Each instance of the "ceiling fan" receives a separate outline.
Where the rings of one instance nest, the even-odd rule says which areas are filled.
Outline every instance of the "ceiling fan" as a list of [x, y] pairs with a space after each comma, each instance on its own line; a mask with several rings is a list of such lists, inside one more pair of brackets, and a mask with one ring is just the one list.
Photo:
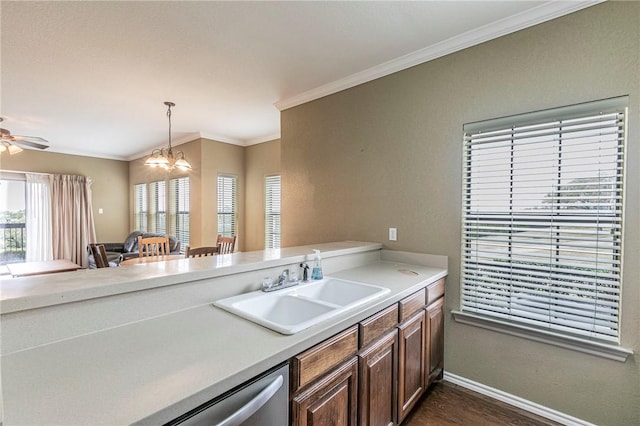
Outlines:
[[[38, 137], [29, 136], [11, 135], [10, 131], [0, 127], [0, 153], [7, 151], [12, 155], [21, 152], [23, 147], [42, 149], [47, 149], [49, 146], [48, 141], [42, 138]], [[0, 116], [0, 122], [5, 120]]]

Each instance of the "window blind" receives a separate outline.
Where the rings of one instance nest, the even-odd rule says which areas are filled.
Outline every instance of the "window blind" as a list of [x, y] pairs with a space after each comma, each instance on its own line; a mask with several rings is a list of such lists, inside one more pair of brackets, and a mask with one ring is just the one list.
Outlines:
[[280, 226], [281, 198], [281, 177], [277, 175], [265, 177], [265, 248], [280, 248], [280, 236], [281, 230]]
[[163, 234], [167, 234], [166, 215], [166, 181], [157, 181], [149, 183], [150, 189], [151, 202], [150, 221], [151, 226], [150, 232], [154, 232]]
[[620, 297], [622, 246], [623, 177], [626, 97], [609, 100], [465, 126], [463, 176], [463, 210], [461, 284], [461, 310], [538, 328], [607, 341], [619, 342]]
[[184, 251], [190, 240], [190, 182], [188, 177], [181, 178], [171, 179], [169, 182], [170, 206], [170, 233], [175, 236], [181, 243], [181, 247]]
[[236, 220], [237, 212], [237, 177], [228, 175], [219, 175], [217, 185], [217, 203], [218, 209], [217, 213], [218, 221], [218, 234], [229, 237], [235, 236], [237, 228]]
[[146, 184], [135, 184], [134, 187], [134, 229], [139, 230], [144, 232], [147, 231], [147, 213], [148, 215], [147, 206], [147, 188]]

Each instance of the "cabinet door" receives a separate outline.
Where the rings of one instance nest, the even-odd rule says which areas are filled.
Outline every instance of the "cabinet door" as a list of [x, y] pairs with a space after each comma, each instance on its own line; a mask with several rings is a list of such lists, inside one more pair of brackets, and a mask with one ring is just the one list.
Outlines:
[[398, 424], [402, 421], [412, 408], [425, 390], [425, 380], [426, 376], [425, 363], [425, 351], [426, 347], [425, 340], [425, 310], [423, 309], [398, 326], [399, 332], [399, 364], [398, 373], [399, 377], [398, 392]]
[[397, 390], [397, 381], [398, 333], [395, 328], [361, 352], [359, 356], [360, 399], [359, 412], [359, 426], [387, 426], [395, 424], [397, 404], [396, 400]]
[[426, 342], [427, 346], [426, 351], [427, 361], [426, 359], [427, 371], [427, 386], [434, 381], [442, 378], [444, 363], [444, 296], [431, 304], [426, 309], [426, 334], [427, 332]]
[[331, 425], [336, 426], [357, 426], [357, 393], [358, 361], [357, 357], [353, 357], [325, 376], [313, 383], [305, 390], [297, 394], [292, 401], [292, 425], [305, 426]]

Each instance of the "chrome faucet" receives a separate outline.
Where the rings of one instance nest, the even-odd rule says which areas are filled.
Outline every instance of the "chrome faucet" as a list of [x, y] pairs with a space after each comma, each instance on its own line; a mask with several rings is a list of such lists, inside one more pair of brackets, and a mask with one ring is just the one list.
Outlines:
[[284, 269], [274, 283], [271, 278], [267, 277], [264, 278], [262, 284], [262, 291], [267, 292], [273, 291], [294, 286], [299, 284], [300, 282], [297, 277], [297, 273], [291, 273], [289, 269]]
[[282, 285], [287, 283], [289, 280], [289, 269], [286, 269], [282, 271], [278, 278], [278, 285]]

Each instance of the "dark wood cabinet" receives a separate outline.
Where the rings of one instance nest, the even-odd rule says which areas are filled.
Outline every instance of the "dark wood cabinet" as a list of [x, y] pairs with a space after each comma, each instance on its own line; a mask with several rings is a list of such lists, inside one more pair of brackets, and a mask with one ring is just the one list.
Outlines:
[[426, 383], [427, 387], [436, 380], [442, 379], [444, 367], [444, 296], [437, 300], [426, 307], [426, 336], [425, 343], [427, 344], [426, 355], [427, 357], [426, 361], [427, 373]]
[[347, 359], [355, 355], [358, 350], [358, 325], [354, 325], [304, 352], [295, 356], [291, 360], [291, 392], [294, 393], [320, 377]]
[[338, 426], [357, 426], [358, 385], [358, 357], [353, 357], [296, 395], [292, 401], [292, 424], [299, 426], [331, 425]]
[[398, 388], [398, 423], [401, 423], [413, 407], [425, 389], [425, 380], [426, 376], [425, 363], [426, 358], [425, 353], [427, 347], [425, 340], [426, 335], [425, 330], [425, 312], [423, 308], [398, 326], [399, 333], [398, 337], [399, 341]]
[[444, 278], [411, 294], [344, 331], [291, 358], [291, 424], [297, 426], [345, 426], [349, 425], [370, 426], [395, 426], [403, 421], [432, 382], [442, 378], [444, 363]]
[[360, 322], [359, 326], [360, 348], [364, 348], [393, 328], [398, 324], [398, 304], [394, 302], [394, 304], [383, 310]]
[[359, 357], [360, 398], [359, 409], [359, 426], [389, 426], [395, 424], [397, 405], [398, 337], [398, 331], [394, 328], [388, 333], [360, 352]]

